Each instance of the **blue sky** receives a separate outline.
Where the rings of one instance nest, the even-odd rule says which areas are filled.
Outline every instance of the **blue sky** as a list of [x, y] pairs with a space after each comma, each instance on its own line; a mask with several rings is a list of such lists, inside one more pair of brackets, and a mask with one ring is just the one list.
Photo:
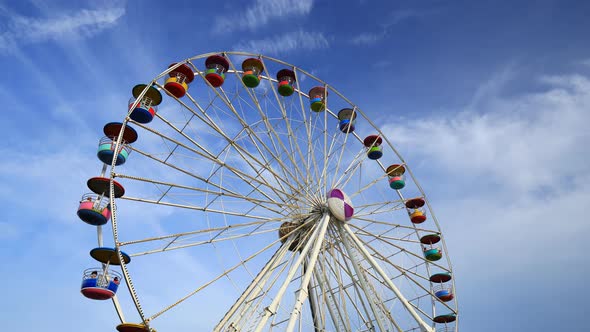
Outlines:
[[[148, 82], [171, 63], [202, 53], [228, 50], [260, 52], [299, 66], [331, 84], [377, 122], [406, 159], [429, 196], [442, 227], [454, 267], [462, 331], [584, 331], [588, 306], [585, 278], [589, 272], [585, 240], [590, 228], [586, 215], [590, 201], [590, 130], [590, 47], [588, 42], [590, 3], [583, 1], [313, 1], [245, 0], [231, 3], [176, 1], [173, 6], [160, 1], [29, 1], [0, 3], [0, 68], [5, 77], [0, 83], [3, 117], [0, 126], [6, 141], [0, 148], [1, 210], [0, 229], [5, 287], [0, 313], [5, 330], [62, 330], [109, 331], [117, 324], [113, 307], [107, 303], [94, 303], [82, 297], [78, 291], [82, 271], [93, 264], [87, 253], [97, 239], [92, 230], [75, 216], [78, 199], [85, 191], [85, 181], [100, 170], [94, 152], [104, 122], [123, 119], [130, 88], [140, 82]], [[154, 220], [167, 211], [156, 211], [150, 217]]]

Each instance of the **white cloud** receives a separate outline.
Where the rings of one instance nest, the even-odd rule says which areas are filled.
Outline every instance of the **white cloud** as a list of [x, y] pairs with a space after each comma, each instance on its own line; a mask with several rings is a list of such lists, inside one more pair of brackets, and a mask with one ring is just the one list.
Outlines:
[[[514, 289], [514, 296], [526, 296], [526, 290], [519, 289], [519, 283], [526, 279], [536, 286], [544, 282], [535, 278], [546, 272], [547, 268], [569, 275], [578, 275], [588, 268], [575, 263], [583, 259], [584, 235], [590, 231], [584, 209], [590, 198], [590, 159], [588, 155], [590, 135], [586, 125], [590, 120], [590, 77], [580, 75], [544, 76], [532, 82], [524, 82], [524, 86], [545, 84], [545, 91], [505, 95], [506, 89], [514, 85], [514, 72], [503, 71], [475, 91], [472, 102], [458, 113], [445, 112], [444, 116], [435, 116], [418, 120], [399, 119], [382, 128], [395, 145], [402, 146], [402, 153], [419, 178], [429, 177], [423, 184], [434, 206], [446, 238], [455, 271], [460, 280], [458, 288], [501, 280], [503, 288]], [[547, 276], [555, 283], [563, 282], [570, 277], [555, 272]]]
[[0, 17], [4, 17], [9, 20], [4, 31], [0, 32], [0, 50], [8, 51], [12, 50], [20, 44], [27, 44], [51, 40], [72, 39], [87, 38], [115, 25], [118, 21], [125, 13], [125, 9], [121, 7], [91, 10], [84, 9], [73, 12], [63, 13], [41, 18], [37, 17], [28, 17], [8, 12], [5, 8], [0, 13]]
[[[422, 182], [442, 228], [453, 269], [464, 324], [474, 324], [485, 317], [477, 312], [484, 298], [488, 306], [528, 299], [524, 302], [535, 303], [538, 290], [555, 288], [553, 303], [572, 303], [571, 307], [587, 308], [576, 297], [583, 279], [590, 271], [585, 261], [586, 236], [590, 231], [590, 225], [587, 221], [587, 207], [590, 200], [590, 164], [588, 154], [590, 135], [587, 125], [590, 119], [590, 77], [578, 75], [543, 76], [537, 79], [516, 82], [514, 71], [504, 70], [475, 90], [472, 101], [457, 112], [446, 111], [430, 117], [419, 114], [397, 119], [384, 128], [387, 137], [400, 148], [411, 169]], [[523, 311], [520, 316], [510, 316], [510, 320], [524, 325], [539, 312], [550, 313], [544, 302], [535, 310]], [[534, 86], [534, 92], [515, 92], [514, 87]]]
[[430, 14], [430, 12], [425, 12], [419, 11], [412, 9], [405, 9], [392, 12], [387, 18], [385, 22], [381, 24], [381, 30], [377, 32], [364, 32], [359, 34], [355, 36], [350, 39], [350, 43], [357, 45], [373, 45], [387, 37], [389, 35], [391, 27], [404, 21], [413, 18], [420, 18], [426, 15]]
[[315, 32], [308, 32], [300, 30], [268, 38], [257, 40], [251, 40], [245, 43], [241, 43], [236, 46], [235, 49], [265, 54], [282, 54], [301, 49], [306, 50], [312, 50], [326, 48], [328, 47], [330, 43], [323, 33]]
[[238, 13], [231, 13], [216, 17], [214, 31], [225, 33], [238, 30], [252, 30], [265, 25], [271, 21], [275, 21], [281, 18], [296, 16], [300, 16], [309, 14], [313, 6], [313, 0], [288, 1], [289, 0], [257, 0], [252, 6]]
[[[540, 198], [519, 196], [507, 191], [502, 194], [506, 197], [495, 199], [482, 199], [480, 194], [473, 192], [468, 194], [481, 198], [475, 200], [469, 199], [454, 201], [446, 201], [441, 206], [439, 217], [443, 217], [443, 227], [450, 249], [450, 256], [462, 267], [468, 266], [472, 269], [479, 265], [483, 269], [487, 266], [494, 266], [484, 275], [475, 275], [466, 270], [461, 273], [465, 279], [475, 278], [480, 281], [497, 278], [506, 280], [510, 277], [517, 279], [539, 270], [543, 270], [548, 266], [561, 267], [569, 272], [578, 268], [568, 262], [583, 258], [583, 234], [590, 232], [590, 226], [586, 221], [584, 206], [590, 199], [590, 192], [587, 186], [580, 188], [573, 186], [564, 188], [560, 192], [547, 198]], [[538, 256], [543, 259], [525, 259]], [[480, 261], [481, 257], [486, 257], [484, 261]], [[506, 204], [505, 200], [512, 201]], [[586, 182], [590, 179], [585, 177]]]
[[382, 33], [362, 33], [356, 36], [351, 39], [351, 43], [355, 44], [356, 45], [372, 45], [384, 38], [386, 34], [384, 30]]
[[426, 12], [420, 11], [413, 9], [403, 9], [405, 10], [400, 10], [392, 12], [389, 16], [385, 26], [389, 26], [397, 24], [405, 20], [407, 20], [413, 18], [419, 18], [424, 16], [430, 13], [431, 12]]
[[379, 60], [375, 62], [374, 62], [372, 66], [375, 68], [383, 68], [391, 66], [393, 62], [389, 60]]
[[506, 98], [498, 96], [498, 91], [507, 79], [503, 72], [500, 76], [485, 84], [486, 88], [477, 90], [473, 102], [463, 111], [453, 116], [437, 117], [411, 122], [404, 126], [390, 125], [384, 128], [399, 145], [413, 146], [408, 152], [453, 174], [485, 177], [486, 181], [520, 193], [531, 193], [541, 190], [554, 189], [582, 172], [590, 173], [589, 159], [586, 148], [590, 142], [590, 134], [586, 125], [590, 120], [590, 81], [587, 77], [576, 75], [543, 77], [540, 81], [551, 86], [547, 91]]

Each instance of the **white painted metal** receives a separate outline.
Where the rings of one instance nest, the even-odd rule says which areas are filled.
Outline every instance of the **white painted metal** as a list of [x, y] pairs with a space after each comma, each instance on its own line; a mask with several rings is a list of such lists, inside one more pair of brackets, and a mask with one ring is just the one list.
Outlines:
[[[286, 276], [284, 281], [281, 287], [278, 291], [270, 305], [264, 309], [264, 314], [256, 327], [255, 332], [260, 332], [264, 327], [270, 316], [274, 315], [290, 283], [297, 271], [302, 265], [306, 255], [312, 249], [312, 256], [315, 255], [317, 260], [317, 255], [327, 228], [329, 220], [329, 215], [325, 213], [318, 225], [317, 224], [315, 230], [301, 251], [297, 260], [291, 268]], [[306, 290], [299, 289], [300, 293], [302, 291], [306, 292]]]
[[[373, 316], [378, 326], [380, 331], [391, 331], [388, 323], [384, 319], [381, 309], [375, 302], [377, 300], [376, 295], [372, 290], [368, 280], [367, 280], [360, 261], [356, 258], [356, 253], [353, 248], [349, 242], [347, 237], [340, 231], [340, 239], [343, 244], [350, 259], [354, 270], [358, 279], [360, 283], [360, 287], [368, 300], [371, 309], [373, 313]], [[338, 224], [336, 227], [339, 229]]]
[[[282, 246], [281, 249], [276, 252], [259, 273], [252, 281], [247, 288], [237, 300], [234, 304], [217, 325], [213, 330], [218, 332], [236, 311], [244, 302], [248, 296], [250, 296], [252, 291], [256, 289], [262, 290], [266, 281], [267, 272], [277, 263], [275, 262], [280, 262], [285, 255], [288, 251], [286, 246]], [[258, 293], [254, 294], [257, 295]]]
[[370, 262], [373, 267], [383, 279], [383, 280], [394, 293], [398, 299], [420, 326], [423, 332], [433, 332], [434, 330], [421, 318], [413, 307], [393, 283], [390, 278], [366, 249], [356, 235], [353, 233], [347, 224], [338, 225], [341, 236], [344, 237], [347, 235], [352, 239], [367, 261]]
[[[235, 330], [311, 331], [314, 323], [303, 320], [302, 309], [313, 277], [312, 296], [324, 328], [350, 331], [360, 329], [374, 319], [380, 331], [391, 330], [388, 321], [398, 330], [433, 330], [422, 317], [433, 317], [438, 308], [457, 313], [456, 300], [451, 303], [440, 303], [433, 297], [428, 280], [431, 271], [453, 272], [448, 258], [438, 262], [427, 262], [422, 255], [419, 235], [441, 232], [428, 200], [426, 208], [433, 223], [416, 226], [408, 222], [401, 192], [387, 189], [386, 161], [407, 164], [387, 138], [359, 108], [330, 86], [308, 72], [277, 59], [243, 52], [224, 52], [231, 64], [224, 86], [216, 89], [207, 83], [200, 63], [212, 53], [192, 57], [182, 62], [194, 69], [195, 80], [185, 98], [166, 97], [165, 102], [177, 109], [160, 109], [153, 123], [142, 124], [131, 121], [128, 114], [124, 121], [141, 130], [140, 139], [132, 148], [137, 152], [123, 167], [115, 167], [116, 155], [110, 167], [110, 179], [119, 178], [142, 188], [151, 185], [155, 193], [129, 191], [125, 203], [137, 206], [153, 206], [195, 213], [194, 228], [149, 235], [126, 234], [122, 241], [119, 237], [119, 213], [113, 208], [112, 220], [114, 245], [119, 255], [122, 247], [133, 257], [141, 256], [147, 263], [156, 253], [206, 248], [211, 252], [247, 241], [255, 248], [242, 255], [238, 250], [235, 259], [207, 281], [154, 314], [146, 315], [126, 264], [121, 267], [131, 299], [143, 323], [147, 325], [158, 317], [202, 291], [227, 279], [233, 283], [236, 271], [252, 275], [250, 283], [238, 285], [245, 289], [215, 327], [215, 331], [226, 332], [231, 324]], [[329, 230], [330, 218], [326, 215], [320, 218], [311, 210], [325, 208], [325, 192], [334, 187], [343, 188], [355, 202], [355, 218], [337, 231]], [[260, 89], [247, 89], [241, 81], [241, 71], [233, 62], [244, 57], [260, 57], [264, 65]], [[292, 68], [296, 78], [294, 95], [289, 100], [276, 92], [273, 66]], [[360, 134], [380, 134], [388, 151], [382, 160], [368, 162]], [[331, 123], [337, 123], [337, 110], [343, 106], [355, 109], [358, 131], [344, 135]], [[306, 86], [325, 86], [326, 110], [320, 114], [308, 110]], [[276, 238], [269, 240], [282, 223], [307, 220], [308, 226], [298, 229], [301, 239], [291, 236], [282, 246]], [[417, 323], [399, 327], [394, 312], [386, 312], [390, 301], [400, 301]], [[405, 281], [419, 293], [408, 299], [392, 284], [393, 277]], [[166, 171], [143, 174], [129, 171], [136, 161]], [[416, 196], [426, 196], [407, 165], [408, 183]], [[175, 66], [159, 74], [150, 84], [162, 89], [162, 81]], [[373, 269], [366, 272], [361, 266], [356, 247]], [[258, 266], [257, 259], [272, 250], [275, 255]], [[141, 142], [144, 136], [152, 137], [159, 150]], [[124, 321], [122, 309], [117, 300], [112, 299], [120, 320]], [[418, 303], [420, 298], [432, 298], [430, 307]], [[381, 297], [385, 288], [395, 293], [395, 297]], [[114, 208], [115, 200], [111, 181], [110, 203]], [[375, 297], [376, 301], [362, 299], [360, 293]], [[101, 227], [97, 231], [99, 245], [103, 244]], [[298, 240], [300, 246], [293, 251], [287, 249]], [[209, 168], [209, 172], [200, 172], [194, 166]], [[199, 130], [214, 138], [203, 139]], [[370, 255], [368, 248], [381, 254]], [[162, 176], [174, 173], [178, 178]], [[163, 217], [162, 226], [170, 225]], [[115, 149], [121, 145], [120, 134]], [[140, 293], [147, 292], [144, 284]], [[296, 284], [298, 289], [290, 298]]]
[[317, 237], [314, 241], [314, 246], [309, 256], [308, 270], [305, 273], [302, 279], [295, 305], [292, 310], [288, 325], [285, 331], [290, 332], [294, 329], [296, 320], [300, 314], [301, 308], [308, 295], [308, 286], [312, 276], [320, 252], [331, 217], [329, 213], [325, 212], [318, 226], [320, 231]]

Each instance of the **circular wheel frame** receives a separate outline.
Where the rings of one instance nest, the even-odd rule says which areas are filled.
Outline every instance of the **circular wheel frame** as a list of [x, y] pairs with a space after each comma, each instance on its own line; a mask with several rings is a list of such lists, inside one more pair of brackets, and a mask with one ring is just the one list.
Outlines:
[[[136, 322], [147, 329], [170, 316], [172, 321], [176, 313], [200, 328], [222, 331], [302, 330], [309, 331], [379, 330], [432, 330], [441, 326], [432, 320], [441, 314], [457, 315], [457, 300], [446, 303], [435, 298], [430, 276], [440, 273], [453, 274], [442, 236], [443, 259], [433, 262], [425, 259], [420, 238], [428, 234], [442, 234], [437, 220], [424, 193], [408, 166], [384, 133], [359, 108], [331, 86], [299, 68], [273, 58], [240, 52], [215, 52], [196, 56], [182, 62], [196, 73], [189, 92], [179, 100], [169, 93], [152, 123], [141, 124], [126, 118], [123, 124], [131, 123], [139, 131], [133, 157], [123, 166], [111, 165], [111, 188], [123, 182], [127, 190], [125, 196], [118, 198], [115, 190], [110, 190], [111, 206], [117, 206], [112, 215], [113, 246], [134, 258], [129, 264], [121, 257], [121, 268], [130, 296], [117, 296], [128, 300], [121, 306], [116, 296], [114, 303], [122, 323], [124, 309], [135, 308]], [[205, 78], [205, 59], [214, 54], [223, 54], [230, 63], [224, 84], [217, 88], [207, 85]], [[259, 87], [252, 89], [242, 83], [241, 61], [249, 57], [257, 57], [264, 66]], [[406, 197], [423, 197], [428, 221], [416, 226], [409, 221], [405, 205]], [[293, 96], [284, 97], [278, 93], [275, 73], [284, 69], [292, 70], [295, 77]], [[405, 168], [406, 186], [399, 191], [389, 188], [387, 169], [392, 163]], [[382, 140], [383, 157], [378, 160], [369, 160], [363, 138], [375, 134]], [[325, 111], [310, 111], [309, 88], [319, 86], [326, 88]], [[339, 130], [337, 112], [345, 107], [353, 110], [356, 117], [355, 129], [345, 133]], [[325, 196], [333, 189], [339, 189], [352, 207], [346, 208], [346, 218], [336, 218], [340, 198]], [[163, 90], [170, 68], [145, 85]], [[196, 310], [207, 310], [207, 315], [191, 315]]]

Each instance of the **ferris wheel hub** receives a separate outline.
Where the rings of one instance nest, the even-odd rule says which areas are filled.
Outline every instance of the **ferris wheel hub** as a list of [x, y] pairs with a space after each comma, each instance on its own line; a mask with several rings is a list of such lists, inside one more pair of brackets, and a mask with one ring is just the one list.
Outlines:
[[336, 188], [329, 190], [327, 196], [327, 200], [328, 208], [332, 216], [339, 221], [343, 222], [347, 222], [352, 218], [354, 213], [354, 209], [350, 199], [343, 190]]

